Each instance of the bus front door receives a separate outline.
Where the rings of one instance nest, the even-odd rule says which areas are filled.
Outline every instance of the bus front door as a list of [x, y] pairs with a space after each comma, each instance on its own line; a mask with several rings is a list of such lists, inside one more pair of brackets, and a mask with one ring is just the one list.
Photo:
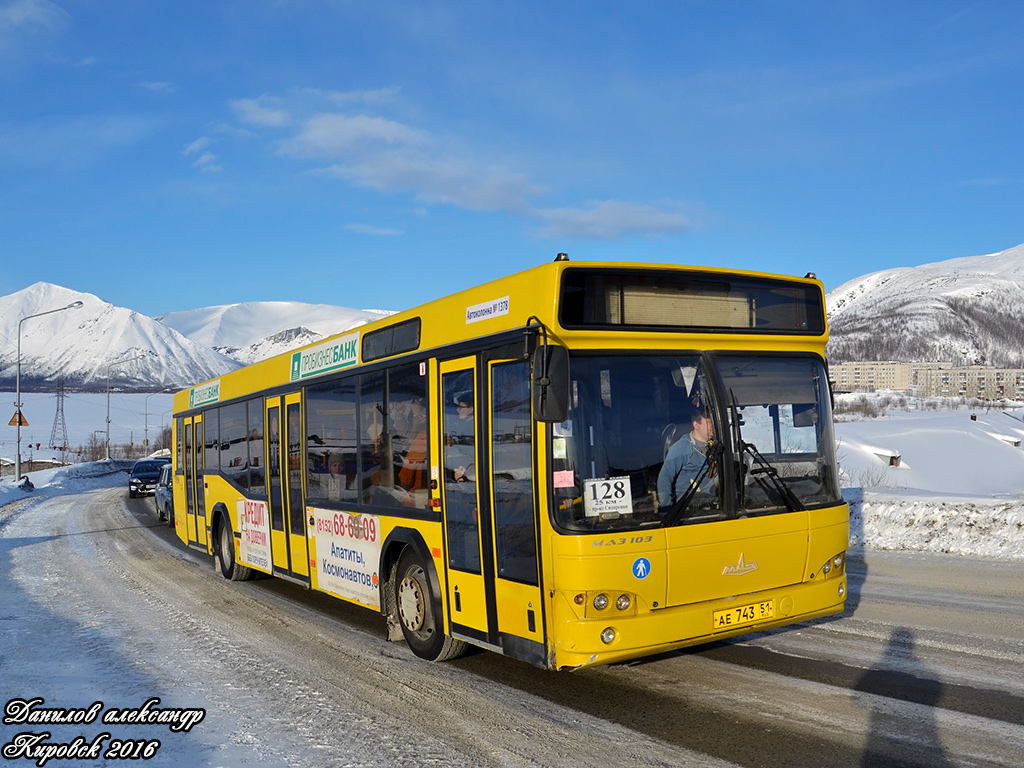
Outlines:
[[533, 427], [529, 361], [522, 360], [497, 360], [488, 362], [489, 408], [487, 423], [489, 431], [489, 485], [493, 558], [487, 568], [493, 572], [497, 630], [504, 653], [542, 666], [545, 661], [545, 639], [538, 557], [537, 506], [534, 494]]
[[186, 527], [188, 544], [204, 548], [208, 546], [207, 526], [205, 506], [206, 487], [204, 465], [204, 435], [202, 414], [184, 419], [184, 436], [183, 455], [185, 468]]
[[302, 480], [304, 461], [302, 451], [301, 396], [297, 393], [282, 397], [266, 398], [266, 460], [271, 518], [271, 549], [274, 574], [307, 583], [310, 577]]
[[492, 647], [489, 616], [494, 600], [488, 600], [483, 564], [488, 560], [482, 550], [488, 539], [485, 531], [486, 515], [482, 513], [477, 469], [479, 465], [477, 389], [474, 357], [441, 363], [441, 405], [443, 509], [447, 572], [447, 603], [452, 635]]
[[447, 564], [448, 609], [453, 635], [521, 659], [544, 662], [544, 628], [539, 574], [533, 474], [533, 427], [530, 392], [530, 369], [527, 361], [485, 357], [481, 368], [474, 357], [441, 364], [443, 502]]

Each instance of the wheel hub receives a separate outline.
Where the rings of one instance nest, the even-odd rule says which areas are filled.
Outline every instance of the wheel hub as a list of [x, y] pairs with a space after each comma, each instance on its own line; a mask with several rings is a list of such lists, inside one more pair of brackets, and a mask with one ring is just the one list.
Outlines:
[[420, 631], [423, 626], [425, 611], [425, 600], [422, 587], [418, 580], [410, 576], [408, 576], [401, 581], [399, 592], [399, 610], [403, 624], [412, 631]]

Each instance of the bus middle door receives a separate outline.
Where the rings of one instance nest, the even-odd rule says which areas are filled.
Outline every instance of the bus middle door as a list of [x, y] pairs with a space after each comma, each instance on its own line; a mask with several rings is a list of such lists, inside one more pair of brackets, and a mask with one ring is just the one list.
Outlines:
[[274, 574], [306, 583], [310, 582], [303, 488], [302, 484], [304, 463], [302, 450], [301, 394], [295, 393], [279, 398], [266, 398], [266, 458], [271, 524], [271, 549]]

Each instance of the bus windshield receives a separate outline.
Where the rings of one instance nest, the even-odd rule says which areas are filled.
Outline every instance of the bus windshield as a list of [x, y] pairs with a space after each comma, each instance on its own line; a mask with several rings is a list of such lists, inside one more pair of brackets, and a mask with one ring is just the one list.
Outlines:
[[552, 483], [556, 526], [569, 533], [682, 525], [797, 511], [841, 503], [835, 461], [827, 377], [821, 359], [811, 356], [694, 353], [689, 355], [579, 355], [572, 357], [569, 419], [551, 428]]

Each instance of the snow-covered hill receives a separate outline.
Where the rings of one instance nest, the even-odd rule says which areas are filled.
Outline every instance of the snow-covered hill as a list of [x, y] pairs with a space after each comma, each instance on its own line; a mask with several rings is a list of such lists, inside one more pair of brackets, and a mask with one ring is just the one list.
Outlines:
[[[109, 371], [111, 387], [132, 390], [176, 390], [391, 314], [384, 310], [361, 310], [296, 302], [252, 302], [175, 312], [152, 318], [109, 304], [96, 296], [41, 282], [0, 299], [0, 388], [15, 390], [19, 319], [27, 318], [21, 329], [22, 390], [51, 389], [62, 375], [68, 388], [82, 390], [105, 390]], [[49, 312], [81, 300], [81, 308]]]
[[1024, 367], [1024, 249], [1024, 244], [995, 254], [954, 259], [915, 267], [883, 270], [850, 281], [829, 292], [826, 298], [831, 335], [828, 352], [831, 363], [868, 360], [925, 361], [950, 361], [961, 364], [989, 364], [999, 367]]
[[[171, 390], [214, 377], [240, 367], [239, 363], [165, 325], [130, 310], [114, 306], [93, 295], [41, 282], [0, 299], [0, 352], [3, 362], [0, 378], [4, 388], [14, 389], [17, 372], [18, 324], [23, 319], [20, 336], [21, 386], [26, 391], [42, 387], [52, 389], [57, 379], [63, 375], [67, 388], [105, 390], [109, 378], [111, 387], [141, 390]], [[49, 311], [81, 301], [82, 307], [54, 312]], [[39, 313], [48, 313], [39, 317], [29, 317]]]
[[244, 364], [249, 364], [341, 332], [391, 314], [383, 310], [359, 310], [329, 305], [294, 302], [248, 302], [168, 313], [154, 319]]
[[[0, 388], [14, 390], [19, 319], [82, 300], [83, 307], [27, 319], [21, 331], [22, 389], [52, 389], [60, 375], [71, 389], [105, 390], [108, 375], [114, 388], [172, 391], [386, 316], [391, 312], [296, 302], [250, 302], [169, 313], [154, 319], [108, 303], [95, 296], [46, 283], [38, 283], [0, 299]], [[999, 367], [1024, 367], [1024, 249], [1024, 244], [1002, 252], [868, 274], [834, 289], [826, 296], [831, 334], [829, 357], [832, 363], [863, 360], [946, 361], [963, 364], [987, 363]]]

